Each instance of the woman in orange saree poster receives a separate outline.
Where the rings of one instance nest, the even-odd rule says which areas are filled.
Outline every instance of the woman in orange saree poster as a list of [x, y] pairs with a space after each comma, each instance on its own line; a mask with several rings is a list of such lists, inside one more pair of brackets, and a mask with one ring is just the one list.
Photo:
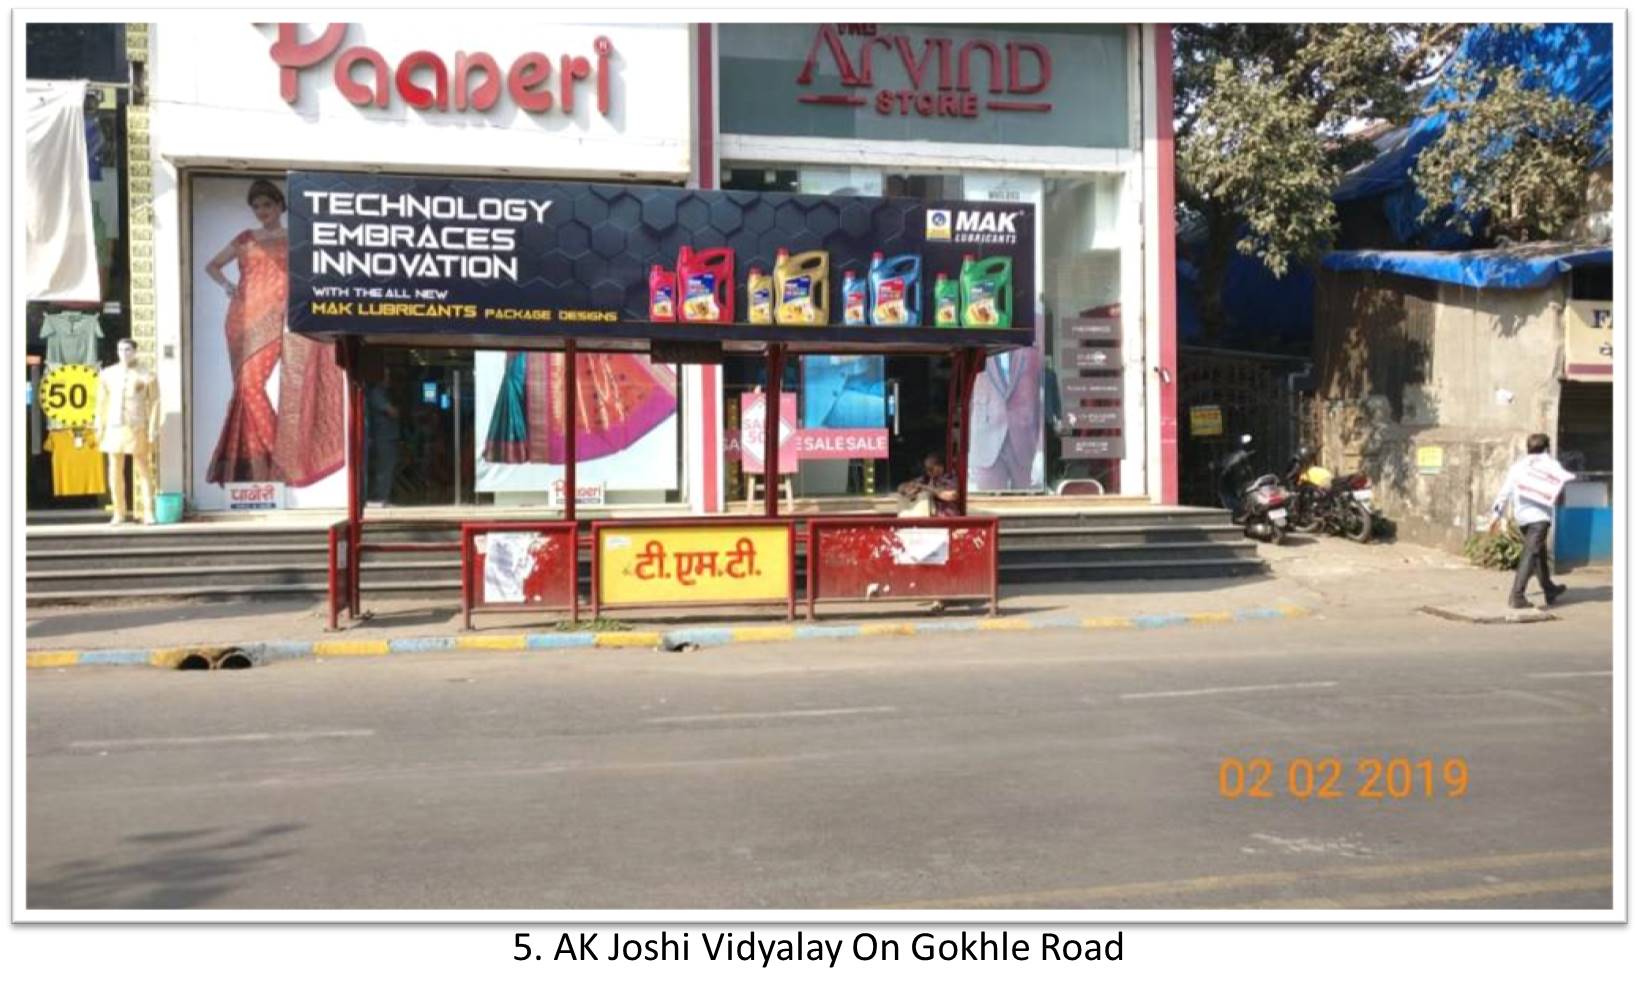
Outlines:
[[[294, 487], [310, 485], [340, 469], [344, 463], [344, 380], [332, 347], [285, 332], [288, 279], [288, 234], [282, 223], [286, 200], [278, 186], [265, 178], [253, 181], [246, 199], [259, 224], [241, 232], [206, 264], [204, 273], [231, 297], [224, 329], [234, 388], [205, 478], [213, 483], [280, 481]], [[266, 389], [274, 369], [279, 368], [279, 404], [273, 404]], [[223, 270], [230, 262], [236, 265], [237, 282], [228, 279]]]

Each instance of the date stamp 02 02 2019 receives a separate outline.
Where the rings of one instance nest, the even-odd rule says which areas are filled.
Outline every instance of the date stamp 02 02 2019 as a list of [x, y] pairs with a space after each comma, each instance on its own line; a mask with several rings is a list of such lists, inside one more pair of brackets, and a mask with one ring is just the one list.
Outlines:
[[1362, 757], [1350, 765], [1336, 757], [1298, 757], [1282, 762], [1266, 757], [1224, 757], [1218, 765], [1218, 791], [1226, 799], [1272, 799], [1281, 795], [1300, 800], [1334, 800], [1352, 798], [1371, 800], [1456, 799], [1466, 795], [1469, 785], [1469, 769], [1466, 760], [1458, 756], [1444, 759], [1399, 757]]

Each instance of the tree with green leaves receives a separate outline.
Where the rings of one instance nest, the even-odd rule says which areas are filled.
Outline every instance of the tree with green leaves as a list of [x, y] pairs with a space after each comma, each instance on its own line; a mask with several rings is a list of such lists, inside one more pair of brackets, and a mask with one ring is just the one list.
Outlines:
[[1310, 263], [1329, 245], [1338, 224], [1331, 196], [1343, 172], [1371, 157], [1374, 149], [1359, 133], [1362, 122], [1407, 122], [1416, 110], [1419, 87], [1439, 68], [1460, 39], [1466, 25], [1370, 24], [1194, 24], [1175, 26], [1174, 107], [1180, 212], [1205, 228], [1206, 248], [1201, 267], [1201, 315], [1208, 343], [1218, 340], [1224, 325], [1222, 294], [1228, 266], [1236, 252], [1254, 257], [1278, 277], [1294, 263]]
[[1419, 155], [1412, 177], [1426, 205], [1420, 218], [1426, 223], [1447, 219], [1470, 235], [1483, 223], [1483, 235], [1521, 241], [1557, 237], [1586, 209], [1587, 167], [1597, 152], [1596, 117], [1591, 108], [1532, 84], [1530, 74], [1517, 66], [1477, 67], [1456, 65], [1448, 76], [1450, 95], [1435, 102], [1434, 109], [1451, 115], [1442, 135]]

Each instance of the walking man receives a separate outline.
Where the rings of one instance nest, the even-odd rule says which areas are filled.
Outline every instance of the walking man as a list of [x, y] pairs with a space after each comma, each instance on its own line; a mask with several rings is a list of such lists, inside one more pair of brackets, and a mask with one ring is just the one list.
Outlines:
[[1527, 437], [1527, 454], [1512, 465], [1492, 508], [1494, 531], [1511, 502], [1514, 519], [1523, 535], [1523, 548], [1509, 600], [1509, 608], [1524, 609], [1532, 607], [1525, 597], [1525, 588], [1532, 575], [1537, 576], [1548, 606], [1554, 604], [1566, 591], [1566, 587], [1553, 583], [1549, 575], [1548, 554], [1548, 537], [1553, 518], [1553, 508], [1565, 484], [1575, 476], [1560, 465], [1549, 452], [1550, 440], [1545, 434], [1537, 433]]

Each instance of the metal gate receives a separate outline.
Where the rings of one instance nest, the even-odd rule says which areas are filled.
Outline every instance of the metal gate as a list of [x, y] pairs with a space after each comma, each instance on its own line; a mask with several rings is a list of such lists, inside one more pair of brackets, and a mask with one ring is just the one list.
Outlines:
[[[1308, 438], [1306, 385], [1313, 365], [1307, 358], [1194, 347], [1180, 348], [1178, 410], [1180, 425], [1180, 499], [1186, 504], [1206, 506], [1219, 505], [1215, 466], [1242, 433], [1253, 435], [1253, 468], [1258, 472], [1281, 472], [1298, 444]], [[1221, 413], [1220, 434], [1210, 434], [1214, 419], [1194, 417], [1190, 409], [1205, 409], [1197, 414], [1208, 417], [1213, 406]], [[1196, 423], [1207, 432], [1195, 434]]]

